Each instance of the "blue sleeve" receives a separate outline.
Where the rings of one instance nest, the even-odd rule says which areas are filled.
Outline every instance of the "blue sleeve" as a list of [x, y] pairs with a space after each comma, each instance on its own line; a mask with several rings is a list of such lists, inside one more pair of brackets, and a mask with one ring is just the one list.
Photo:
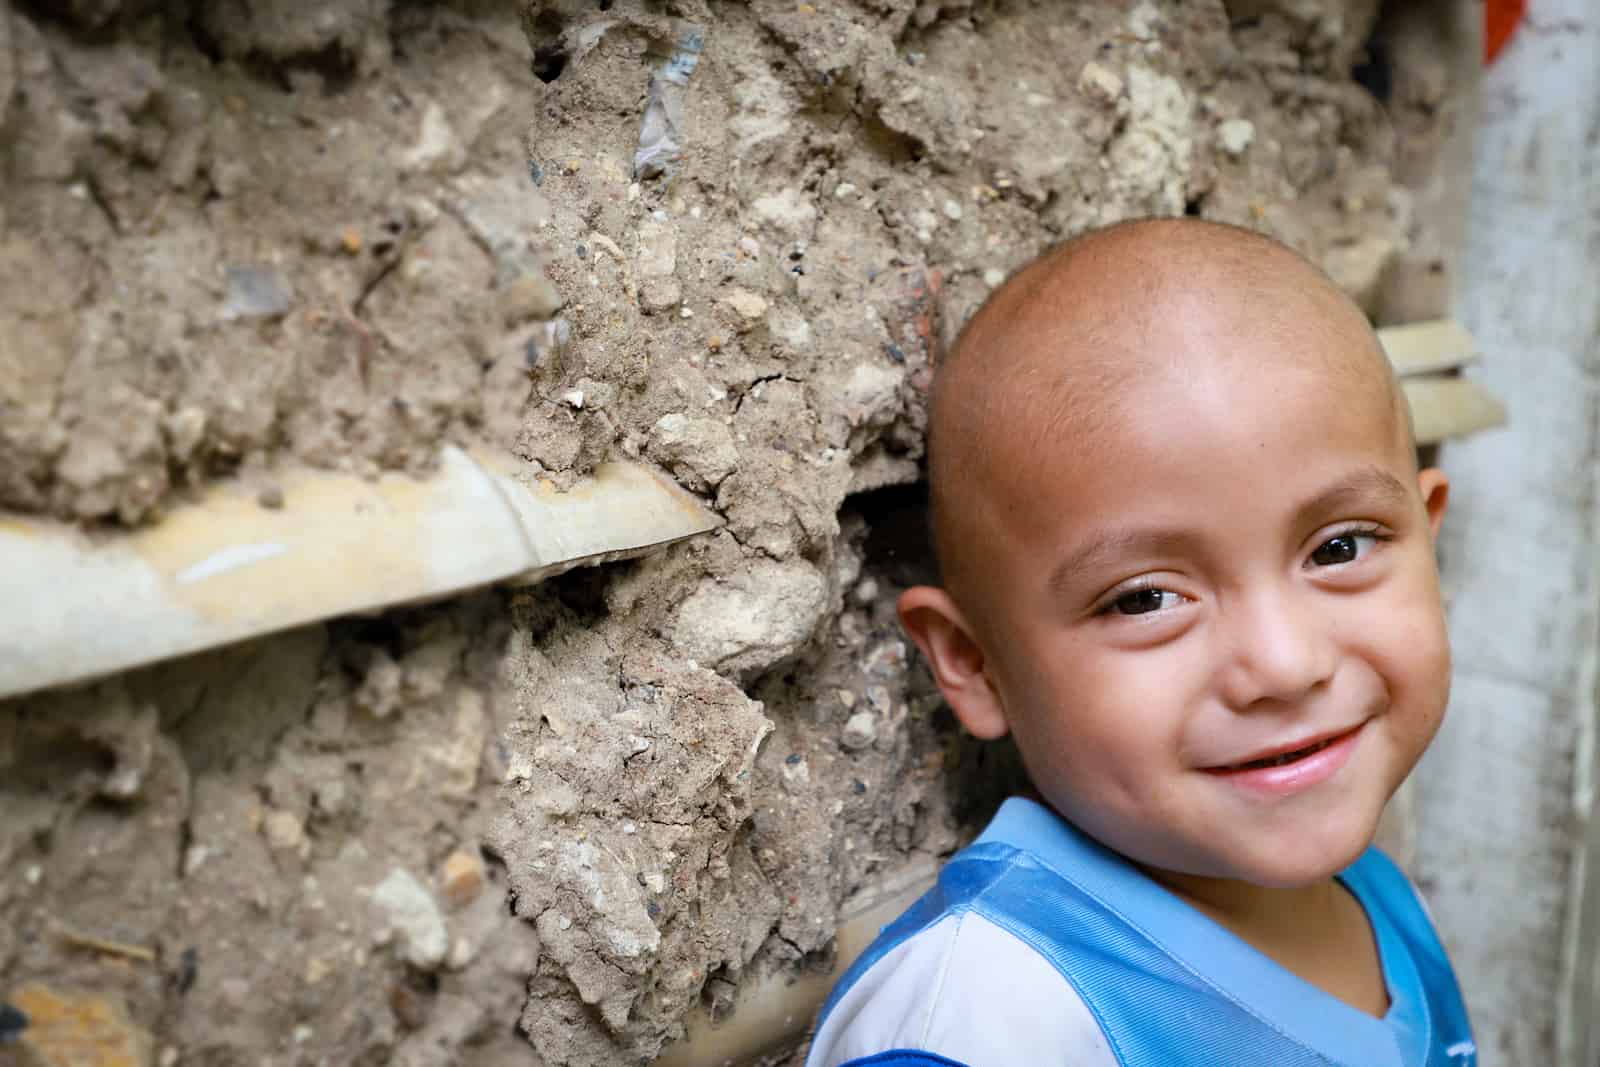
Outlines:
[[898, 1049], [875, 1054], [869, 1057], [853, 1059], [839, 1066], [841, 1067], [969, 1067], [965, 1064], [933, 1053], [907, 1049]]

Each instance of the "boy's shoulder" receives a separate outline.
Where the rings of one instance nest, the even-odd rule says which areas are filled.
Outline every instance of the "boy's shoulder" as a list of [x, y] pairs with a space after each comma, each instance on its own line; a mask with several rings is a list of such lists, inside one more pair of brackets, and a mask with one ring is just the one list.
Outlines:
[[[864, 1061], [873, 1065], [973, 1064], [1061, 1062], [1064, 1054], [1075, 1067], [1118, 1067], [1096, 1015], [1052, 955], [1049, 943], [1075, 929], [1088, 901], [1062, 899], [1073, 894], [1071, 873], [1055, 869], [1071, 858], [1062, 849], [1078, 836], [1049, 810], [1028, 800], [1009, 800], [981, 837], [946, 863], [935, 886], [883, 932], [842, 977], [824, 1009], [807, 1067], [832, 1067]], [[878, 1059], [893, 1050], [903, 1056]], [[913, 1051], [931, 1058], [904, 1056]]]
[[[1453, 973], [1416, 893], [1399, 870], [1371, 849], [1346, 875], [1346, 883], [1362, 902], [1379, 937], [1395, 1007], [1384, 1020], [1365, 1016], [1296, 979], [1038, 804], [1012, 799], [978, 840], [949, 861], [934, 888], [882, 934], [840, 981], [822, 1016], [808, 1066], [829, 1067], [850, 1063], [961, 1064], [1056, 1062], [1081, 1066], [1231, 1062], [1283, 1066], [1336, 1063], [1414, 1067], [1469, 1067], [1471, 1042]], [[940, 1058], [871, 1059], [894, 1050], [917, 1050]]]
[[881, 939], [857, 965], [855, 980], [841, 986], [813, 1043], [808, 1065], [822, 1067], [865, 1061], [874, 1065], [959, 1065], [1061, 1062], [1062, 1053], [1071, 1050], [1073, 1067], [1118, 1067], [1096, 1019], [1070, 984], [1036, 948], [983, 915], [971, 910], [948, 910], [897, 939]]

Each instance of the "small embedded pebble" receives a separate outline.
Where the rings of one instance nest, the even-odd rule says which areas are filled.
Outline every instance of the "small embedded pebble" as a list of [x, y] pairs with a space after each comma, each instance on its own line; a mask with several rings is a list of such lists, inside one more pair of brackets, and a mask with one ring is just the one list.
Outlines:
[[453, 941], [445, 961], [445, 965], [448, 969], [458, 971], [466, 968], [475, 959], [480, 947], [477, 941], [463, 937], [457, 937]]
[[850, 716], [845, 725], [841, 737], [841, 746], [850, 751], [859, 751], [872, 745], [877, 736], [877, 718], [871, 711], [861, 711]]
[[664, 313], [680, 305], [682, 298], [681, 285], [673, 278], [651, 278], [640, 287], [639, 298], [641, 309], [648, 314]]
[[9, 1004], [0, 1001], [0, 1045], [16, 1040], [28, 1026], [29, 1020], [26, 1014]]
[[442, 963], [449, 948], [448, 929], [431, 893], [405, 869], [395, 868], [373, 891], [371, 901], [393, 930], [399, 933], [402, 953], [408, 962], [424, 970], [432, 970]]
[[745, 323], [754, 323], [764, 318], [769, 306], [766, 300], [757, 294], [744, 289], [734, 288], [721, 301], [734, 310]]
[[278, 485], [268, 485], [260, 490], [257, 497], [257, 501], [261, 507], [272, 510], [277, 510], [283, 508], [285, 501], [283, 490]]
[[1121, 95], [1124, 87], [1123, 79], [1110, 69], [1096, 62], [1091, 61], [1081, 70], [1078, 85], [1079, 90], [1088, 96], [1104, 104], [1112, 103]]
[[480, 856], [468, 850], [456, 850], [446, 858], [441, 869], [439, 881], [442, 894], [452, 906], [461, 907], [476, 899], [484, 887], [486, 875], [484, 864]]
[[273, 849], [284, 850], [297, 849], [305, 839], [303, 825], [297, 816], [291, 812], [283, 810], [273, 810], [268, 813], [263, 822], [263, 828], [269, 844]]
[[180, 995], [185, 994], [193, 988], [199, 972], [199, 955], [198, 948], [190, 946], [185, 948], [180, 952], [178, 969], [173, 978], [174, 987]]
[[244, 264], [224, 267], [226, 294], [221, 316], [226, 320], [280, 317], [287, 313], [293, 302], [293, 294], [288, 282], [276, 268], [262, 265]]
[[565, 299], [556, 287], [541, 271], [524, 272], [501, 290], [499, 297], [500, 308], [506, 325], [514, 326], [531, 319], [547, 320], [553, 317], [564, 304]]
[[792, 761], [786, 761], [781, 770], [781, 784], [786, 792], [795, 792], [808, 785], [811, 779], [809, 764], [803, 757]]
[[1217, 131], [1218, 142], [1227, 154], [1236, 158], [1240, 157], [1253, 142], [1255, 135], [1254, 124], [1248, 120], [1235, 118], [1225, 121], [1218, 126]]

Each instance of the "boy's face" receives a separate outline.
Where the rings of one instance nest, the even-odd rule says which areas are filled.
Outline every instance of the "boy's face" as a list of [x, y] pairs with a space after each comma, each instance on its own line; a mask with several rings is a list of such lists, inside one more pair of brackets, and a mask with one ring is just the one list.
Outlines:
[[1035, 784], [1054, 807], [1083, 830], [1142, 865], [1165, 871], [1281, 887], [1311, 884], [1352, 862], [1372, 839], [1381, 810], [1431, 740], [1445, 710], [1449, 656], [1432, 542], [1445, 502], [1445, 479], [1435, 470], [1417, 474], [1401, 417], [1372, 381], [1347, 380], [1334, 370], [1352, 361], [1304, 349], [1364, 342], [1325, 329], [1295, 340], [1308, 358], [1286, 361], [1282, 342], [1251, 334], [1222, 338], [1228, 358], [1185, 360], [1183, 373], [1142, 375], [1070, 443], [1029, 448], [1013, 430], [996, 466], [1011, 467], [991, 496], [994, 537], [983, 559], [994, 589], [972, 634], [1001, 720], [962, 716], [981, 733], [1014, 732]]

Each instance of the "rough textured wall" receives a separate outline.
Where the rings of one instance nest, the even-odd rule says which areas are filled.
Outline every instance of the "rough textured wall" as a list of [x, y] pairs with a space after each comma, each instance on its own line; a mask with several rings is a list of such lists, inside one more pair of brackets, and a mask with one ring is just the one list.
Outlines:
[[1398, 114], [1424, 132], [1446, 78], [1385, 101], [1393, 73], [1363, 57], [1374, 5], [936, 2], [423, 4], [382, 0], [44, 1], [0, 8], [0, 506], [110, 526], [154, 522], [192, 486], [234, 470], [270, 489], [276, 463], [424, 470], [442, 440], [488, 440], [568, 480], [615, 452], [658, 463], [727, 518], [719, 532], [644, 560], [374, 619], [340, 621], [0, 708], [0, 993], [35, 1016], [27, 1046], [53, 1064], [52, 1026], [95, 1011], [136, 1063], [647, 1063], [692, 1004], [724, 1008], [743, 975], [825, 960], [841, 899], [876, 874], [955, 848], [1003, 774], [955, 732], [892, 622], [892, 595], [923, 567], [915, 492], [928, 365], [963, 317], [1004, 274], [1076, 228], [1134, 215], [1189, 213], [1263, 227], [1303, 249], [1370, 305], [1391, 260], [1423, 239], [1392, 173]]

